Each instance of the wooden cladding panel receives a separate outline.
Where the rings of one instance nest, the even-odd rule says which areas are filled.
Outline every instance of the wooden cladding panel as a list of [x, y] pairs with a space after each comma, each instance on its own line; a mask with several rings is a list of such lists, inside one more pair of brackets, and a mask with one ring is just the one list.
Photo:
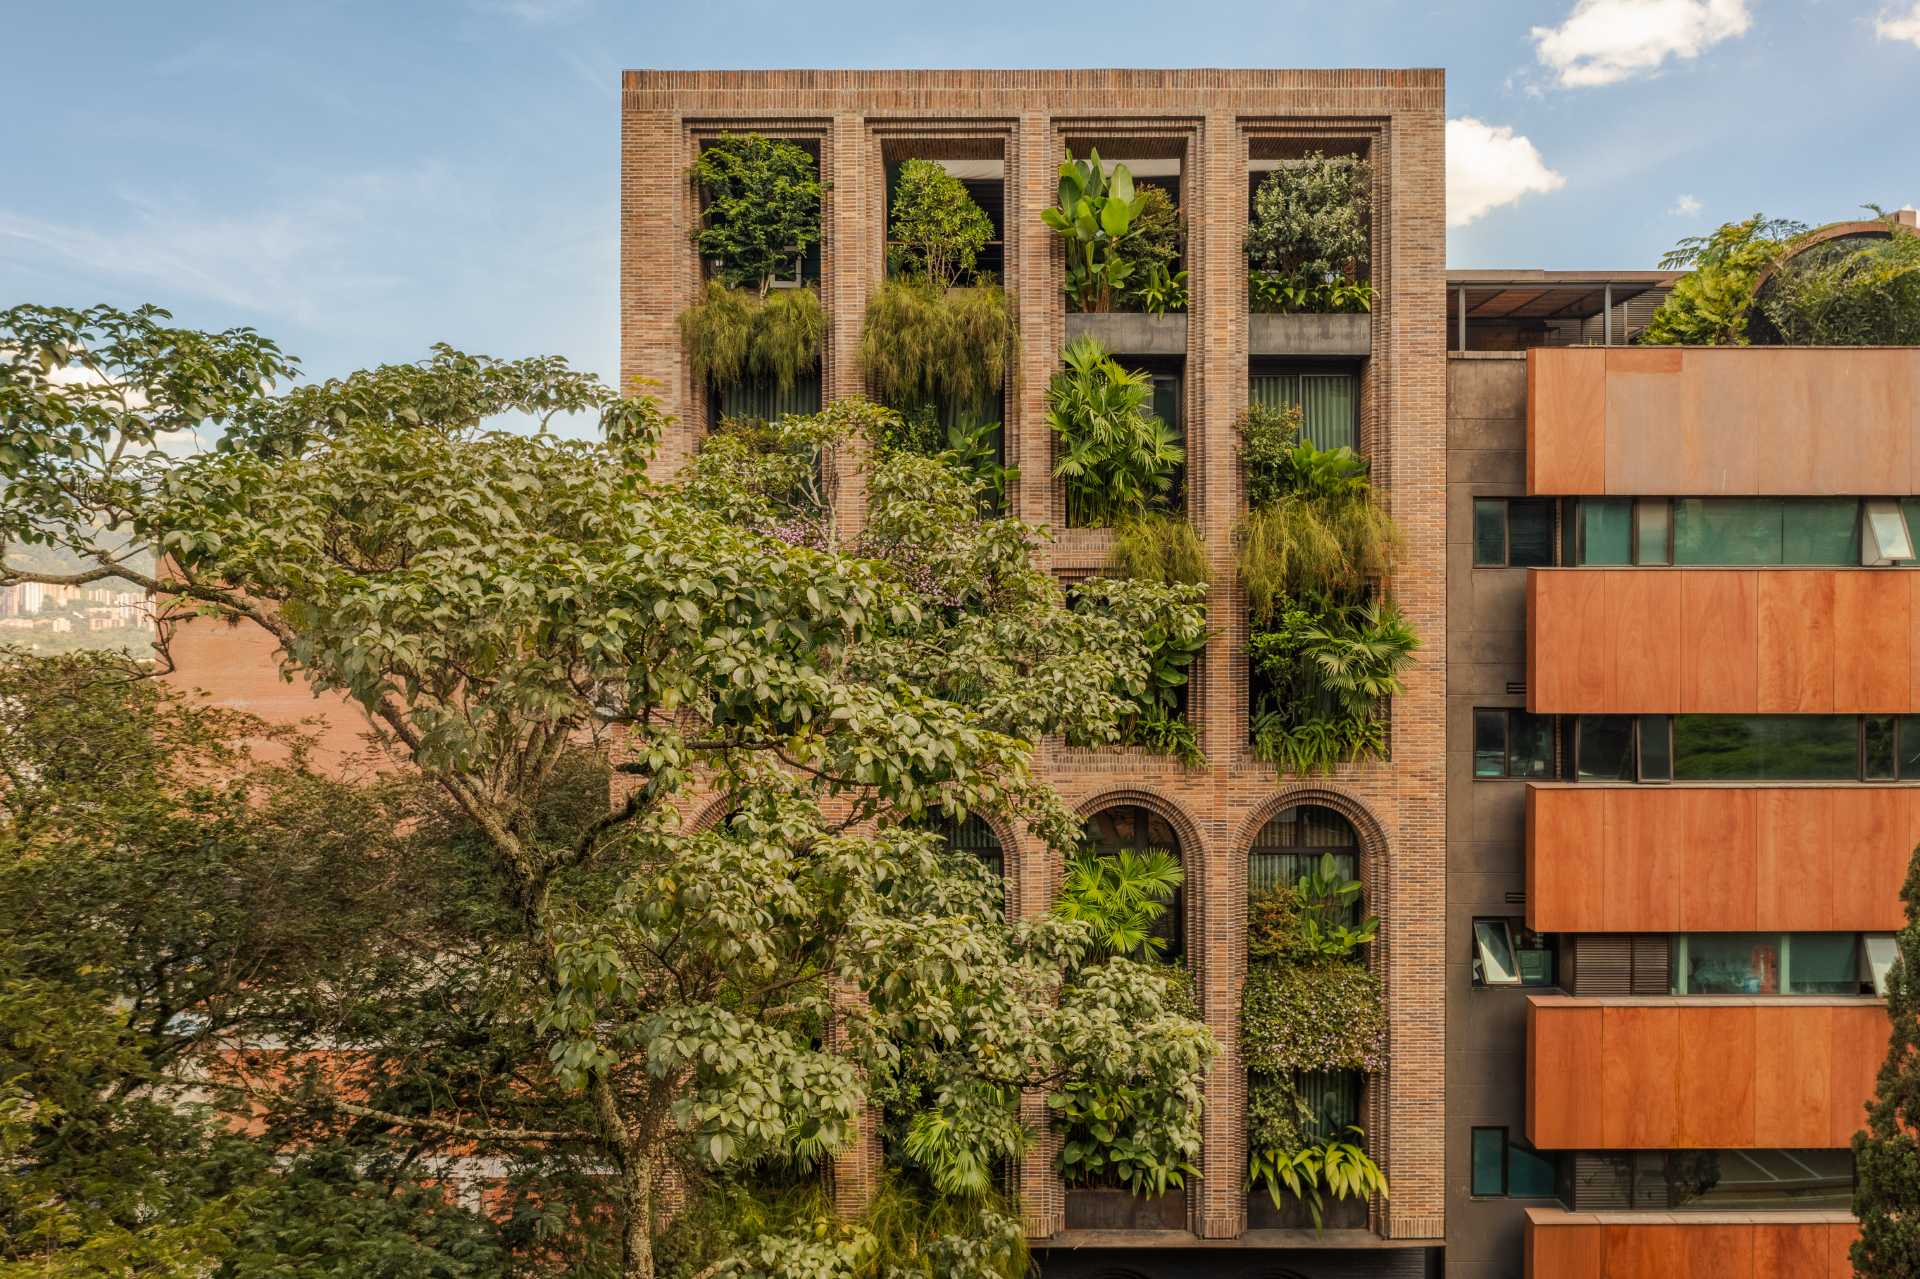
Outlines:
[[1545, 932], [1663, 933], [1681, 931], [1896, 931], [1905, 925], [1900, 893], [1912, 849], [1920, 842], [1920, 788], [1888, 786], [1616, 786], [1575, 784], [1528, 786], [1526, 801], [1527, 920], [1530, 927]]
[[1741, 1219], [1689, 1221], [1686, 1214], [1637, 1214], [1633, 1221], [1613, 1221], [1605, 1214], [1577, 1214], [1548, 1209], [1529, 1210], [1524, 1253], [1526, 1279], [1854, 1279], [1848, 1250], [1858, 1234], [1858, 1225], [1850, 1220], [1766, 1222], [1763, 1214], [1741, 1214]]
[[1528, 708], [1536, 713], [1897, 713], [1920, 710], [1920, 650], [1916, 650], [1914, 593], [1920, 589], [1920, 572], [1891, 569], [1572, 569], [1537, 569], [1529, 573]]
[[1920, 353], [1907, 349], [1718, 348], [1714, 349], [1538, 349], [1528, 353], [1528, 492], [1543, 495], [1827, 495], [1920, 493]]
[[1578, 1000], [1551, 995], [1529, 999], [1527, 1136], [1541, 1149], [1662, 1149], [1837, 1148], [1847, 1144], [1857, 1129], [1890, 1033], [1885, 1007], [1870, 1001], [1693, 1002], [1685, 1000]]

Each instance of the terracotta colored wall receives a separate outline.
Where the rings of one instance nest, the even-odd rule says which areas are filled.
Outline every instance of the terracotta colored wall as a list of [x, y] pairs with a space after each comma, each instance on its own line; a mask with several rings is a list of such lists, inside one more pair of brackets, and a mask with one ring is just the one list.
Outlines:
[[1881, 1001], [1833, 997], [1579, 999], [1545, 994], [1529, 998], [1527, 1139], [1542, 1149], [1828, 1148], [1845, 1146], [1860, 1126], [1889, 1037], [1888, 1015]]
[[1896, 931], [1905, 924], [1900, 895], [1912, 850], [1920, 841], [1920, 788], [1850, 786], [1610, 786], [1591, 784], [1529, 785], [1526, 798], [1527, 920], [1531, 928], [1552, 932], [1799, 931]]
[[1528, 492], [1549, 495], [1795, 495], [1920, 493], [1920, 351], [1901, 348], [1827, 349], [1791, 348], [1575, 349], [1529, 351]]
[[1566, 569], [1537, 569], [1528, 573], [1528, 708], [1538, 713], [1894, 713], [1920, 709], [1920, 646], [1913, 641], [1920, 573], [1889, 569]]
[[1632, 1213], [1632, 1220], [1610, 1220], [1608, 1214], [1577, 1214], [1548, 1209], [1529, 1209], [1525, 1248], [1526, 1279], [1851, 1279], [1853, 1272], [1848, 1251], [1859, 1230], [1852, 1220], [1805, 1220], [1802, 1213], [1789, 1222], [1767, 1223], [1763, 1214], [1752, 1214], [1745, 1220], [1689, 1220], [1689, 1214]]

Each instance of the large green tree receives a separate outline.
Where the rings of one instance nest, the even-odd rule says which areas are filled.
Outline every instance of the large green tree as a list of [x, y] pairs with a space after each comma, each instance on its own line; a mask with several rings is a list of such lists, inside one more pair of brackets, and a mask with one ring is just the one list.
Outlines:
[[[975, 869], [921, 829], [930, 816], [991, 813], [1064, 850], [1077, 826], [1029, 768], [1038, 734], [1110, 741], [1150, 674], [1140, 640], [1119, 618], [1071, 610], [1035, 559], [1036, 530], [979, 517], [979, 491], [937, 460], [884, 456], [871, 476], [864, 533], [845, 539], [835, 460], [879, 412], [858, 402], [773, 428], [716, 435], [686, 475], [660, 483], [645, 471], [664, 421], [651, 400], [622, 398], [558, 360], [495, 361], [438, 348], [430, 359], [273, 394], [292, 364], [256, 333], [177, 330], [163, 313], [21, 307], [0, 315], [0, 543], [55, 543], [98, 559], [99, 568], [58, 576], [0, 564], [0, 581], [122, 578], [148, 587], [162, 603], [265, 629], [290, 675], [353, 698], [461, 836], [473, 941], [454, 965], [542, 1063], [491, 1095], [497, 1106], [545, 1106], [546, 1116], [497, 1124], [469, 1086], [391, 1109], [336, 1095], [332, 1108], [360, 1120], [550, 1166], [563, 1158], [606, 1185], [621, 1274], [650, 1276], [668, 1216], [663, 1184], [702, 1189], [764, 1169], [814, 1165], [850, 1141], [865, 1104], [908, 1075], [940, 1116], [909, 1163], [966, 1211], [944, 1214], [948, 1243], [915, 1254], [943, 1274], [1007, 1268], [982, 1241], [1006, 1235], [976, 1172], [1021, 1148], [1020, 1090], [1068, 1088], [1094, 1071], [1194, 1126], [1210, 1038], [1173, 1008], [1165, 975], [1124, 961], [1088, 966], [1083, 924], [1009, 925]], [[707, 1273], [872, 1273], [872, 1230], [767, 1229], [700, 1265]], [[580, 753], [617, 760], [616, 802], [571, 822], [546, 815]], [[409, 1022], [405, 981], [387, 980], [366, 1009], [376, 1039]], [[568, 412], [598, 417], [598, 440], [562, 440], [543, 427]], [[718, 796], [728, 818], [699, 832], [682, 823], [693, 798]], [[1130, 583], [1132, 590], [1178, 613], [1198, 607], [1177, 589]], [[209, 446], [191, 453], [158, 447], [188, 429]], [[534, 433], [493, 425], [509, 412], [538, 419]], [[141, 572], [138, 552], [164, 554], [168, 572]]]
[[1902, 893], [1909, 921], [1898, 937], [1898, 952], [1887, 980], [1887, 1001], [1892, 1027], [1887, 1056], [1879, 1073], [1875, 1095], [1868, 1107], [1868, 1126], [1853, 1137], [1856, 1172], [1854, 1211], [1862, 1230], [1850, 1253], [1856, 1274], [1867, 1279], [1920, 1279], [1920, 1128], [1920, 975], [1915, 968], [1920, 955], [1920, 847], [1916, 849]]

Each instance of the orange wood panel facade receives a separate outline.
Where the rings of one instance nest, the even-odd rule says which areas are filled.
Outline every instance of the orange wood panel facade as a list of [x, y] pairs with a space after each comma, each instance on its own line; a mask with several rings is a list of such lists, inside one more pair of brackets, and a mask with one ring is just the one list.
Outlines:
[[1864, 1121], [1877, 1067], [1884, 1057], [1890, 1030], [1885, 1004], [1878, 1000], [1835, 997], [1577, 999], [1543, 994], [1528, 998], [1527, 1139], [1541, 1149], [1614, 1149], [1836, 1148], [1846, 1146]]
[[1528, 573], [1528, 709], [1536, 713], [1587, 714], [1670, 713], [1899, 713], [1920, 710], [1920, 650], [1916, 650], [1915, 622], [1920, 619], [1920, 572], [1900, 569], [1563, 569], [1538, 569]]
[[1759, 786], [1610, 785], [1584, 784], [1529, 784], [1525, 812], [1528, 926], [1542, 932], [1810, 931], [1889, 932], [1905, 926], [1900, 896], [1912, 849], [1920, 842], [1920, 787], [1851, 785]]
[[1574, 348], [1528, 351], [1528, 492], [1543, 495], [1904, 495], [1920, 493], [1920, 351], [1909, 349], [1714, 348], [1710, 349]]
[[1792, 1214], [1791, 1221], [1768, 1223], [1764, 1214], [1578, 1213], [1536, 1207], [1529, 1210], [1525, 1238], [1526, 1279], [1852, 1279], [1849, 1249], [1858, 1234], [1858, 1224], [1843, 1214]]

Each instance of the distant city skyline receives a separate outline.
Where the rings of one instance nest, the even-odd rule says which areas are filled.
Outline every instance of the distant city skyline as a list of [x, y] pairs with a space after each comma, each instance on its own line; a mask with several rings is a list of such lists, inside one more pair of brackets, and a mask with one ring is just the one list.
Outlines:
[[314, 6], [100, 6], [83, 40], [58, 8], [20, 6], [0, 58], [0, 98], [17, 121], [0, 198], [0, 299], [68, 304], [157, 302], [196, 327], [255, 326], [301, 358], [307, 377], [332, 377], [375, 362], [419, 358], [435, 340], [502, 356], [555, 353], [611, 379], [615, 370], [617, 92], [622, 67], [887, 66], [1443, 66], [1449, 71], [1450, 265], [1457, 267], [1650, 268], [1677, 239], [1758, 210], [1817, 223], [1856, 214], [1861, 202], [1920, 202], [1920, 140], [1891, 122], [1920, 79], [1920, 0], [1553, 0], [1501, 5], [1221, 3], [1179, 12], [1118, 0], [1096, 25], [998, 2], [908, 13], [860, 0], [804, 8], [738, 0], [697, 6], [620, 5], [600, 0], [471, 0], [398, 7], [359, 2]]

